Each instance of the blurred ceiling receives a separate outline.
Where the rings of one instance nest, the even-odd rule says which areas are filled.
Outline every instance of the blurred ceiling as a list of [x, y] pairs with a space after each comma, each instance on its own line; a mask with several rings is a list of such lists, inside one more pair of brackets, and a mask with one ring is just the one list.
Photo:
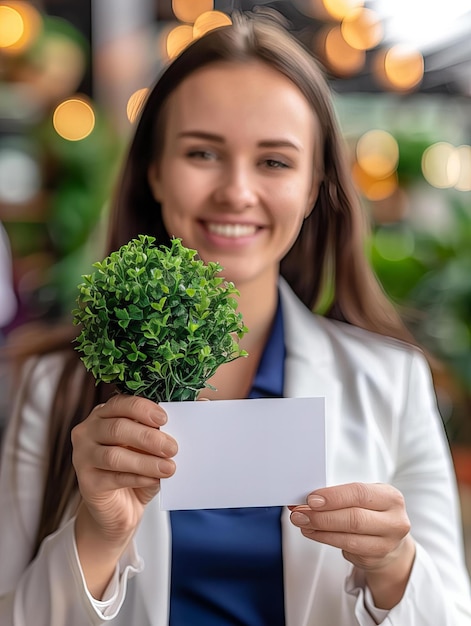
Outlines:
[[[329, 75], [333, 88], [339, 93], [359, 92], [370, 93], [384, 91], [374, 76], [373, 63], [378, 50], [396, 43], [408, 44], [419, 49], [424, 57], [424, 77], [414, 93], [432, 93], [471, 97], [471, 0], [367, 0], [361, 2], [356, 3], [377, 13], [382, 24], [383, 38], [379, 45], [367, 51], [365, 64], [356, 74], [339, 77], [333, 73]], [[214, 0], [214, 9], [230, 13], [233, 9], [254, 10], [274, 9], [285, 16], [293, 30], [311, 48], [313, 39], [326, 24], [325, 16], [319, 16], [318, 7], [328, 0]], [[44, 0], [43, 5], [48, 13], [67, 18], [88, 37], [90, 36], [90, 6], [95, 0]], [[154, 6], [153, 13], [158, 23], [175, 21], [171, 0], [134, 0], [136, 8], [141, 3]], [[337, 0], [337, 4], [352, 5], [357, 0]]]
[[[330, 76], [335, 90], [341, 93], [350, 92], [376, 92], [381, 90], [374, 78], [372, 71], [372, 60], [378, 48], [399, 43], [415, 47], [421, 51], [424, 57], [424, 77], [417, 91], [423, 93], [438, 93], [471, 96], [471, 0], [365, 0], [363, 6], [377, 13], [382, 23], [384, 35], [378, 47], [368, 51], [364, 68], [354, 76], [338, 78]], [[305, 43], [309, 43], [309, 39], [325, 25], [325, 21], [316, 16], [315, 7], [322, 3], [316, 0], [239, 0], [216, 0], [215, 7], [219, 6], [222, 10], [235, 7], [244, 10], [250, 10], [261, 6], [273, 8], [286, 16]]]

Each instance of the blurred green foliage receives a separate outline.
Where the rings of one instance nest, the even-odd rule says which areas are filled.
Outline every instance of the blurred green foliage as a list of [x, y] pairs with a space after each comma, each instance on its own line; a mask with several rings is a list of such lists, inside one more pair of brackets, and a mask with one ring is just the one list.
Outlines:
[[[462, 391], [462, 404], [454, 406], [449, 417], [448, 431], [451, 438], [469, 437], [471, 421], [469, 413], [471, 393], [471, 205], [470, 194], [454, 194], [450, 192], [448, 196], [449, 226], [438, 233], [402, 222], [374, 228], [371, 244], [371, 262], [386, 291], [402, 311], [406, 322], [417, 339], [429, 353], [437, 357], [449, 370], [458, 389]], [[390, 252], [396, 252], [396, 259]]]

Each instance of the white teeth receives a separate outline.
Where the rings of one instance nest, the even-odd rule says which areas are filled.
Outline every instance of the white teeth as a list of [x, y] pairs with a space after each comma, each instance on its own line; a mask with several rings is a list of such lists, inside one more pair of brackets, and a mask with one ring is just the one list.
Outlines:
[[208, 223], [207, 227], [209, 231], [217, 235], [233, 238], [248, 236], [254, 235], [257, 229], [255, 225], [234, 224]]

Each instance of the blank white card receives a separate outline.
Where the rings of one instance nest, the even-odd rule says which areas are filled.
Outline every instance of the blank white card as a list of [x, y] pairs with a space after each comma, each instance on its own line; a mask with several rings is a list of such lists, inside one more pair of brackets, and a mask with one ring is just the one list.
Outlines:
[[160, 429], [167, 432], [178, 441], [179, 450], [174, 458], [177, 468], [173, 477], [161, 481], [160, 507], [164, 510], [280, 506], [305, 503], [307, 494], [326, 485], [325, 459], [325, 403], [323, 397], [303, 398], [251, 399], [160, 403], [168, 415], [168, 423]]

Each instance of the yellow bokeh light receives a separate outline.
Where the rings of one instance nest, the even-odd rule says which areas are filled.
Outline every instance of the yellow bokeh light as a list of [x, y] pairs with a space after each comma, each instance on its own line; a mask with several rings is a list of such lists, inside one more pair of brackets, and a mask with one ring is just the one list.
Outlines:
[[458, 182], [461, 167], [460, 160], [460, 156], [456, 148], [451, 144], [447, 142], [437, 142], [426, 149], [423, 154], [422, 159], [422, 171], [425, 179], [434, 187], [443, 189], [452, 187]]
[[7, 48], [16, 44], [17, 44], [23, 35], [24, 29], [23, 19], [17, 10], [7, 5], [0, 6], [0, 48]]
[[460, 191], [471, 191], [471, 146], [467, 145], [462, 145], [457, 148], [456, 151], [458, 155], [460, 164], [460, 169], [458, 178], [455, 184], [455, 188]]
[[361, 50], [367, 50], [372, 48], [379, 44], [383, 36], [383, 29], [381, 21], [377, 13], [369, 9], [358, 8], [347, 15], [343, 20], [341, 26], [341, 31], [344, 38], [351, 47]]
[[167, 34], [166, 43], [166, 52], [169, 59], [173, 59], [181, 53], [193, 39], [193, 27], [189, 25], [179, 25], [174, 28]]
[[352, 172], [354, 181], [360, 191], [364, 197], [371, 201], [378, 201], [383, 200], [391, 196], [398, 189], [398, 180], [397, 173], [393, 172], [388, 176], [380, 179], [372, 176], [362, 169], [358, 163], [354, 163]]
[[172, 0], [172, 9], [175, 17], [182, 22], [194, 23], [198, 17], [202, 14], [213, 10], [214, 6], [213, 0]]
[[404, 44], [397, 44], [389, 49], [384, 56], [384, 72], [387, 80], [393, 88], [400, 90], [410, 90], [417, 86], [423, 78], [424, 68], [424, 60], [421, 52]]
[[126, 109], [128, 120], [132, 123], [137, 119], [141, 111], [149, 92], [149, 88], [142, 88], [133, 93], [130, 97], [128, 101]]
[[193, 28], [193, 37], [197, 38], [202, 36], [206, 33], [216, 28], [232, 24], [231, 18], [226, 14], [220, 11], [207, 11], [199, 16], [195, 21]]
[[354, 10], [364, 5], [364, 0], [322, 0], [325, 9], [330, 16], [340, 21], [342, 20], [350, 13]]
[[42, 25], [42, 19], [38, 11], [31, 4], [24, 2], [16, 2], [12, 1], [7, 4], [0, 4], [0, 49], [7, 53], [17, 54], [22, 52], [31, 46], [39, 35]]
[[95, 115], [92, 106], [85, 97], [77, 97], [65, 100], [57, 106], [53, 114], [53, 125], [56, 132], [63, 138], [70, 141], [78, 141], [83, 139], [91, 134], [95, 126]]
[[323, 53], [326, 63], [333, 72], [341, 76], [347, 76], [355, 73], [362, 69], [365, 62], [365, 52], [351, 47], [343, 37], [339, 26], [336, 26], [321, 34], [321, 40], [323, 36]]
[[356, 146], [356, 154], [357, 160], [361, 168], [368, 174], [378, 179], [384, 178], [390, 175], [396, 170], [399, 158], [399, 148], [396, 140], [391, 134], [386, 131], [378, 129], [374, 129], [367, 132], [360, 137]]

